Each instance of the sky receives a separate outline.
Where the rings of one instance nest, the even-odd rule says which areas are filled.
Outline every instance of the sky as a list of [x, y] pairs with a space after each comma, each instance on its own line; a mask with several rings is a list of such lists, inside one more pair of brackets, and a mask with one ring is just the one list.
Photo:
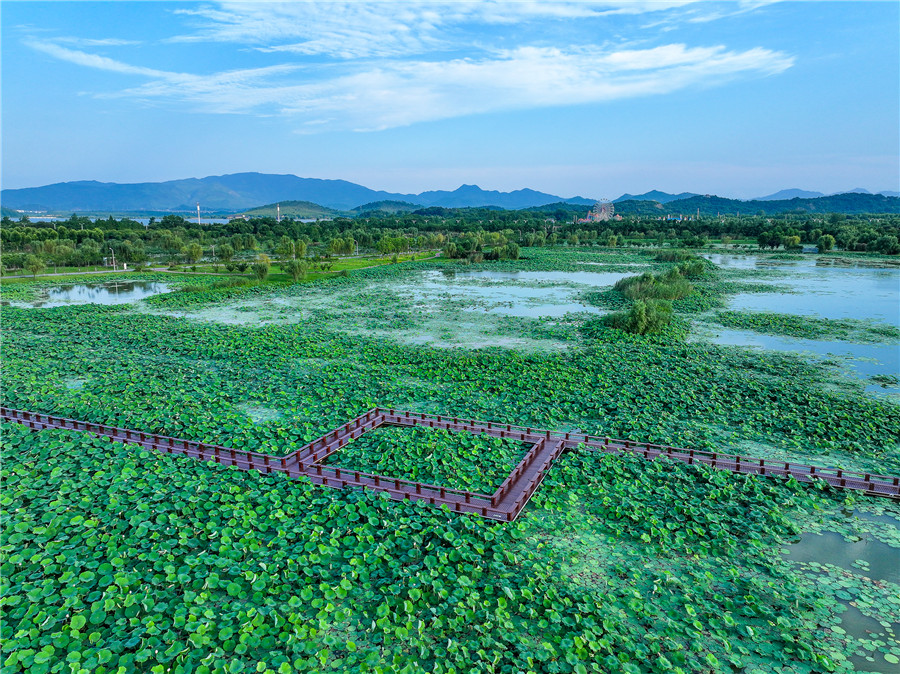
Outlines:
[[505, 191], [529, 187], [565, 197], [611, 198], [655, 189], [753, 199], [789, 187], [833, 193], [860, 187], [873, 191], [900, 189], [900, 2], [640, 2], [481, 2], [294, 2], [289, 4], [212, 2], [0, 2], [2, 141], [2, 187], [21, 188], [68, 181], [151, 182], [251, 171], [347, 180], [390, 192], [413, 193], [470, 184]]

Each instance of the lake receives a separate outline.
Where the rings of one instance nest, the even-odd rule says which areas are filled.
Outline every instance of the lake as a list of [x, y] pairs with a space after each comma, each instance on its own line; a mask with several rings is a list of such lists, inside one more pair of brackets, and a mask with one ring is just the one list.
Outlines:
[[62, 306], [85, 304], [100, 304], [109, 305], [133, 303], [148, 297], [171, 290], [171, 286], [166, 283], [154, 281], [130, 281], [124, 282], [115, 281], [97, 284], [67, 284], [39, 290], [40, 299], [29, 302], [14, 301], [9, 303], [14, 306], [37, 308], [50, 308]]

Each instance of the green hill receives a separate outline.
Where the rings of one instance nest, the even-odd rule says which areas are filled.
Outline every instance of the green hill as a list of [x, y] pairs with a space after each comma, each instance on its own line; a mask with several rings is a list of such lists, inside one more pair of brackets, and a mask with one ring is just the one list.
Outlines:
[[360, 214], [367, 213], [383, 213], [390, 214], [411, 212], [421, 208], [421, 206], [409, 202], [390, 200], [380, 200], [382, 201], [371, 202], [352, 209], [354, 213]]
[[306, 218], [316, 218], [327, 219], [344, 214], [340, 211], [332, 209], [307, 201], [283, 201], [258, 207], [245, 211], [241, 214], [253, 217], [276, 217], [278, 207], [280, 206], [281, 217]]
[[712, 195], [698, 196], [676, 200], [660, 205], [656, 202], [636, 201], [623, 201], [615, 204], [616, 213], [627, 215], [673, 214], [694, 215], [698, 210], [702, 216], [729, 215], [754, 215], [758, 214], [771, 215], [786, 213], [828, 213], [835, 212], [849, 214], [878, 213], [900, 213], [900, 198], [875, 194], [846, 193], [814, 198], [795, 198], [787, 200], [751, 200], [747, 201], [724, 198]]

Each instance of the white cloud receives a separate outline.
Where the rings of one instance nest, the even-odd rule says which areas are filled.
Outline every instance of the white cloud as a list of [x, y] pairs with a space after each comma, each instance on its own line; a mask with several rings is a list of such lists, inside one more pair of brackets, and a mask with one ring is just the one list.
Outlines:
[[[287, 116], [297, 121], [301, 130], [342, 129], [377, 130], [466, 115], [512, 110], [605, 102], [620, 99], [662, 94], [693, 86], [712, 86], [738, 76], [775, 74], [789, 68], [794, 60], [786, 54], [758, 48], [735, 53], [721, 46], [693, 48], [675, 43], [650, 49], [601, 52], [588, 48], [566, 51], [554, 48], [525, 47], [505, 52], [493, 58], [438, 61], [392, 61], [320, 81], [295, 81], [295, 67], [285, 66], [224, 72], [206, 76], [160, 72], [151, 82], [114, 94], [142, 99], [194, 103], [209, 111]], [[102, 59], [94, 66], [114, 69], [107, 59]], [[116, 68], [125, 72], [129, 67], [119, 63]]]
[[106, 57], [64, 47], [54, 42], [42, 41], [30, 39], [23, 42], [28, 46], [38, 51], [42, 52], [60, 60], [83, 66], [107, 71], [133, 75], [141, 75], [151, 77], [166, 77], [173, 74], [147, 67], [134, 66]]
[[[637, 49], [598, 44], [547, 46], [547, 40], [512, 39], [516, 47], [464, 48], [460, 46], [494, 34], [483, 25], [558, 19], [568, 21], [611, 13], [645, 13], [685, 6], [686, 2], [490, 2], [436, 3], [432, 2], [329, 3], [301, 2], [287, 4], [225, 3], [219, 6], [175, 10], [176, 14], [203, 23], [194, 33], [172, 39], [184, 43], [212, 40], [247, 43], [285, 62], [258, 68], [228, 70], [210, 74], [162, 71], [63, 46], [59, 40], [27, 40], [32, 48], [69, 63], [145, 79], [142, 83], [98, 95], [177, 105], [206, 112], [285, 116], [302, 132], [348, 129], [372, 131], [467, 115], [604, 102], [663, 94], [690, 87], [714, 86], [737, 77], [755, 77], [776, 74], [793, 66], [792, 55], [759, 47], [736, 52], [724, 46], [691, 46], [673, 43]], [[335, 60], [317, 64], [306, 57], [325, 55]]]
[[407, 0], [402, 2], [314, 2], [268, 3], [224, 2], [215, 7], [175, 10], [176, 14], [192, 17], [198, 22], [196, 31], [171, 38], [177, 42], [229, 42], [251, 45], [263, 51], [291, 52], [308, 55], [324, 55], [343, 59], [421, 54], [429, 51], [459, 48], [459, 27], [476, 25], [541, 23], [550, 20], [573, 20], [594, 18], [615, 14], [638, 14], [663, 11], [691, 4], [697, 0], [624, 0], [601, 2], [582, 2], [543, 0], [516, 2], [489, 0], [458, 2], [423, 2]]
[[105, 38], [99, 39], [72, 37], [59, 37], [52, 40], [57, 43], [69, 44], [82, 47], [104, 47], [127, 46], [140, 45], [141, 41], [113, 38]]

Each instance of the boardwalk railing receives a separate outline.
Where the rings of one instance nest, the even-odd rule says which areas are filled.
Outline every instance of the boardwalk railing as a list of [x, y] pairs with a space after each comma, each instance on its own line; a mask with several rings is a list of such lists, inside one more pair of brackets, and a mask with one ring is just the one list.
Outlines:
[[[562, 452], [577, 450], [636, 455], [652, 460], [662, 457], [690, 465], [699, 464], [733, 472], [768, 477], [791, 478], [803, 482], [821, 480], [834, 487], [860, 491], [868, 495], [900, 499], [900, 477], [813, 466], [781, 461], [688, 449], [575, 433], [554, 433], [548, 430], [380, 408], [370, 410], [286, 456], [272, 455], [38, 413], [0, 407], [0, 419], [23, 424], [34, 430], [53, 428], [83, 431], [124, 443], [135, 444], [167, 454], [180, 454], [197, 459], [264, 473], [282, 472], [292, 478], [305, 477], [316, 484], [336, 488], [358, 488], [384, 492], [396, 500], [423, 501], [431, 505], [446, 506], [456, 512], [466, 512], [497, 520], [512, 521], [516, 518], [539, 487], [545, 475]], [[463, 433], [482, 434], [529, 444], [530, 448], [496, 491], [491, 495], [327, 465], [323, 462], [363, 433], [382, 426], [425, 427]]]

